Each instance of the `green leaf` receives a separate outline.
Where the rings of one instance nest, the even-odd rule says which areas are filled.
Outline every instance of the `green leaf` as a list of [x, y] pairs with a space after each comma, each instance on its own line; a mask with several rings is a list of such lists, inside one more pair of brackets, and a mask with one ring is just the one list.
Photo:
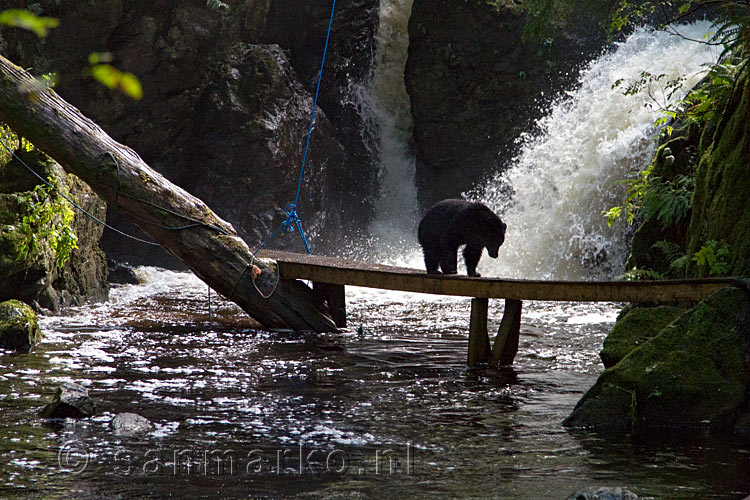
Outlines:
[[130, 97], [136, 100], [142, 99], [143, 94], [142, 87], [138, 78], [131, 73], [122, 72], [110, 64], [96, 64], [91, 67], [91, 73], [92, 77], [107, 87], [113, 89], [117, 88]]
[[108, 64], [97, 64], [91, 67], [91, 71], [92, 77], [107, 87], [112, 89], [117, 87], [120, 79], [120, 71]]
[[50, 28], [55, 28], [59, 26], [59, 20], [55, 18], [38, 16], [24, 9], [10, 9], [0, 12], [0, 24], [4, 25], [28, 30], [34, 32], [38, 37], [42, 38], [46, 37]]
[[140, 100], [143, 95], [142, 87], [140, 82], [136, 76], [131, 73], [122, 73], [120, 80], [120, 87], [123, 92], [131, 97], [136, 100]]

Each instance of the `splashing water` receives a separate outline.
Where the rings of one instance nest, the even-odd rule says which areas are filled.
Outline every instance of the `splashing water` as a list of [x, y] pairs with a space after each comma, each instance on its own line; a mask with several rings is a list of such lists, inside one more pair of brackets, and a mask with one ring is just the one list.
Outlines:
[[[602, 56], [581, 72], [578, 89], [554, 105], [547, 116], [538, 121], [539, 134], [522, 136], [520, 152], [507, 171], [498, 175], [470, 197], [487, 202], [508, 224], [506, 241], [497, 260], [483, 259], [480, 268], [484, 275], [530, 278], [574, 279], [611, 277], [623, 271], [629, 229], [623, 221], [610, 228], [602, 212], [622, 202], [624, 188], [612, 185], [618, 180], [631, 177], [649, 163], [655, 147], [654, 138], [658, 131], [653, 125], [659, 116], [658, 105], [672, 105], [684, 96], [684, 92], [677, 92], [668, 99], [664, 91], [652, 87], [650, 92], [626, 96], [621, 88], [612, 88], [615, 81], [622, 79], [626, 82], [637, 81], [644, 70], [654, 75], [666, 75], [663, 81], [685, 77], [684, 90], [696, 84], [705, 73], [705, 65], [717, 59], [717, 49], [658, 31], [639, 29], [610, 53]], [[686, 37], [701, 39], [711, 28], [711, 23], [705, 21], [679, 27], [679, 31]]]
[[[366, 122], [374, 130], [379, 168], [380, 193], [375, 205], [375, 217], [369, 229], [371, 239], [366, 260], [376, 260], [399, 264], [421, 260], [421, 252], [416, 246], [416, 230], [418, 219], [418, 206], [415, 180], [415, 159], [409, 147], [413, 124], [411, 116], [409, 99], [404, 82], [404, 72], [408, 49], [408, 22], [413, 1], [381, 0], [379, 10], [379, 23], [376, 58], [373, 73], [368, 86], [358, 89], [357, 98]], [[410, 249], [406, 254], [403, 249]]]

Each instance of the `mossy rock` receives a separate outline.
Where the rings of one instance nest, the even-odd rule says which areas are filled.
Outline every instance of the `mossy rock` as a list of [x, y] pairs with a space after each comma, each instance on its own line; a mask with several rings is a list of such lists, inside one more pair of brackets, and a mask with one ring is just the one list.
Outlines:
[[617, 321], [612, 330], [605, 340], [600, 356], [605, 367], [609, 368], [615, 365], [635, 348], [654, 337], [681, 314], [685, 312], [683, 308], [668, 306], [660, 306], [658, 307], [639, 307], [632, 309], [625, 315]]
[[26, 304], [18, 300], [10, 300], [0, 303], [0, 348], [16, 350], [22, 352], [28, 352], [32, 346], [38, 343], [42, 338], [42, 333], [38, 325], [35, 312]]
[[[732, 276], [750, 276], [750, 196], [750, 177], [747, 173], [747, 160], [750, 156], [750, 132], [747, 118], [750, 113], [750, 80], [745, 76], [745, 81], [740, 83], [727, 108], [727, 112], [718, 125], [711, 145], [702, 157], [697, 172], [693, 211], [689, 229], [688, 254], [693, 255], [710, 241], [727, 241], [730, 251], [728, 262], [730, 266], [728, 274]], [[691, 262], [689, 266], [690, 275], [706, 275], [709, 271]]]
[[563, 423], [567, 426], [607, 430], [641, 432], [659, 430], [692, 431], [698, 429], [730, 431], [745, 408], [750, 378], [750, 294], [737, 288], [727, 288], [715, 293], [668, 325], [652, 339], [635, 348], [618, 363], [603, 372], [593, 387], [585, 394], [572, 413]]

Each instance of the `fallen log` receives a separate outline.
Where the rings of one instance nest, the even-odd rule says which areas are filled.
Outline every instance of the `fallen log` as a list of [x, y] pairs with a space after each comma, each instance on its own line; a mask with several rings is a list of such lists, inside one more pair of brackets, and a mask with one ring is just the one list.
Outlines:
[[212, 288], [237, 304], [247, 313], [266, 327], [290, 328], [295, 330], [334, 331], [336, 327], [325, 305], [306, 284], [293, 280], [281, 280], [269, 298], [264, 298], [253, 283], [251, 265], [256, 264], [262, 271], [260, 288], [273, 286], [278, 270], [272, 261], [254, 259], [247, 245], [231, 225], [214, 214], [206, 204], [169, 181], [146, 164], [135, 151], [115, 141], [96, 124], [50, 89], [41, 89], [29, 73], [0, 55], [0, 119], [59, 163], [66, 171], [79, 177], [111, 206], [115, 206], [164, 249], [184, 262], [195, 274]]

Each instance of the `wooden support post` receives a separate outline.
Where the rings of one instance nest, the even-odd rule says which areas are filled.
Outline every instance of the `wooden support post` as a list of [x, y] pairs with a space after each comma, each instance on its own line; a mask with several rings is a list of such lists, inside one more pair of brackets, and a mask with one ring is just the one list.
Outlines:
[[506, 299], [504, 314], [492, 350], [492, 356], [490, 362], [492, 367], [511, 365], [518, 351], [522, 305], [522, 301], [514, 299]]
[[490, 345], [487, 328], [488, 302], [488, 298], [473, 298], [471, 304], [471, 312], [468, 355], [467, 363], [469, 367], [476, 367], [481, 363], [485, 363], [489, 361], [490, 353]]
[[337, 327], [342, 328], [346, 327], [346, 313], [345, 290], [345, 286], [341, 285], [319, 282], [313, 282], [313, 290], [316, 295], [327, 303], [330, 314]]

